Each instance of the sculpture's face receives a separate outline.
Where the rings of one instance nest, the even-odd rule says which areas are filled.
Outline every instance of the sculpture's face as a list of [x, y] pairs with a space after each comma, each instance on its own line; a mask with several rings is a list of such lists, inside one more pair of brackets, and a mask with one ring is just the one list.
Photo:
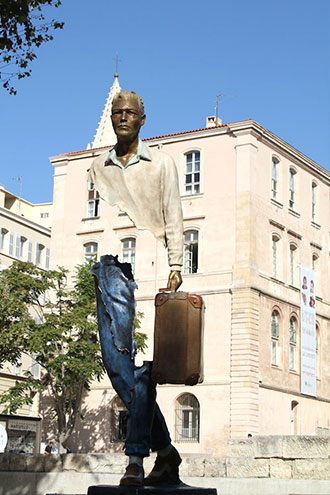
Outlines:
[[118, 99], [112, 108], [112, 113], [111, 118], [115, 134], [116, 133], [118, 140], [134, 140], [138, 136], [141, 126], [144, 125], [145, 119], [145, 115], [141, 115], [138, 103], [135, 98], [131, 96], [129, 96]]

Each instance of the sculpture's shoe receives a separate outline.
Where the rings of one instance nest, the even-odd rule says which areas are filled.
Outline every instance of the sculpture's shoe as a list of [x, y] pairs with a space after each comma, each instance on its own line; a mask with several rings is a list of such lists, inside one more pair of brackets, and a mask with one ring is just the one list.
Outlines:
[[120, 486], [135, 486], [139, 487], [143, 485], [144, 476], [144, 472], [143, 467], [135, 463], [131, 463], [133, 464], [129, 464], [126, 468], [125, 474], [123, 476], [120, 481]]
[[172, 485], [178, 485], [182, 484], [182, 483], [179, 477], [179, 465], [181, 464], [182, 460], [177, 450], [173, 446], [171, 452], [167, 456], [163, 456], [157, 455], [157, 457], [153, 468], [149, 475], [144, 479], [144, 485], [147, 486]]

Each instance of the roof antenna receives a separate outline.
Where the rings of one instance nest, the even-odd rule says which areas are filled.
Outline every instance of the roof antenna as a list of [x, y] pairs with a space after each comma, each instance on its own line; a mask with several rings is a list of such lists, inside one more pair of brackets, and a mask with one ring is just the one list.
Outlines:
[[12, 180], [18, 181], [19, 183], [19, 193], [18, 204], [18, 208], [19, 212], [21, 210], [21, 206], [22, 190], [22, 183], [23, 181], [22, 176], [17, 176], [19, 177], [12, 177]]
[[215, 110], [216, 119], [215, 121], [217, 126], [218, 119], [218, 115], [219, 103], [224, 97], [235, 98], [236, 96], [224, 94], [220, 90], [218, 94], [216, 95], [216, 99]]

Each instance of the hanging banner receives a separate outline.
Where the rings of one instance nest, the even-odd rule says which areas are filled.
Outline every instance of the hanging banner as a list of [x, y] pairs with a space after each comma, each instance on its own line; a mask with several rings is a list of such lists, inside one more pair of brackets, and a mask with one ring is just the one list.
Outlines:
[[300, 292], [301, 296], [300, 309], [300, 320], [301, 348], [301, 393], [312, 396], [316, 396], [316, 309], [315, 286], [315, 271], [301, 265], [300, 270]]

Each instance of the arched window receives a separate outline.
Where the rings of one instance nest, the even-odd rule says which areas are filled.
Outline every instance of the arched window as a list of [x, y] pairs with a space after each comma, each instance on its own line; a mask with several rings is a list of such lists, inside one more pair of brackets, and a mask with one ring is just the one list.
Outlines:
[[275, 366], [278, 366], [279, 362], [279, 336], [280, 338], [279, 331], [279, 314], [275, 309], [272, 313], [271, 318], [271, 364]]
[[297, 322], [295, 318], [291, 316], [290, 320], [289, 335], [289, 367], [290, 371], [297, 371]]
[[289, 175], [289, 208], [293, 210], [294, 210], [295, 200], [295, 179], [296, 171], [292, 168], [290, 168]]
[[272, 275], [274, 278], [278, 278], [279, 274], [279, 261], [280, 255], [279, 250], [280, 238], [277, 234], [273, 234], [272, 237]]
[[85, 256], [84, 254], [85, 261], [96, 260], [97, 260], [98, 248], [98, 244], [95, 242], [89, 242], [84, 245], [85, 251]]
[[200, 422], [200, 408], [198, 399], [193, 394], [185, 393], [178, 398], [176, 402], [176, 422], [175, 426], [176, 434], [176, 441], [183, 442], [199, 442], [200, 434], [199, 436]]
[[317, 185], [314, 181], [312, 184], [312, 221], [315, 222], [316, 220], [316, 206], [317, 208], [316, 199], [317, 201], [316, 195], [317, 197], [316, 191]]
[[200, 151], [194, 151], [186, 154], [186, 160], [185, 183], [185, 194], [187, 195], [194, 194], [198, 194], [200, 191]]
[[193, 230], [185, 232], [184, 237], [184, 273], [187, 274], [197, 273], [198, 269], [198, 231]]
[[278, 198], [278, 166], [279, 160], [273, 156], [272, 161], [272, 199], [277, 200]]
[[88, 184], [88, 205], [87, 216], [88, 218], [97, 217], [99, 213], [99, 194], [94, 185], [91, 181]]
[[296, 268], [297, 262], [296, 257], [297, 253], [297, 249], [296, 245], [291, 243], [290, 246], [290, 257], [289, 261], [290, 273], [290, 283], [293, 287], [295, 285], [296, 279]]
[[135, 269], [136, 247], [136, 240], [133, 238], [128, 238], [121, 241], [122, 243], [122, 258], [123, 262], [130, 263], [132, 268], [132, 273], [134, 274]]
[[125, 441], [127, 435], [128, 419], [128, 412], [124, 404], [119, 397], [120, 396], [115, 396], [111, 402], [111, 442], [121, 442]]

